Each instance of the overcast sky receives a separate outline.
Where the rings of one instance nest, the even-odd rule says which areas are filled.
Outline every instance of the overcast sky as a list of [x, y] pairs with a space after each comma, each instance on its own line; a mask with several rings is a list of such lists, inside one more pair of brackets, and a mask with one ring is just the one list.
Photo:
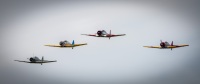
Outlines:
[[[200, 49], [199, 45], [200, 21], [200, 2], [196, 1], [160, 1], [156, 0], [152, 1], [61, 1], [24, 1], [0, 1], [0, 50], [0, 84], [7, 84], [63, 84], [103, 83], [101, 84], [115, 83], [126, 84], [124, 83], [145, 84], [200, 84]], [[170, 42], [174, 40], [174, 44], [188, 44], [191, 46], [174, 49], [172, 51], [169, 49], [156, 49], [144, 48], [143, 46], [159, 45], [160, 41], [161, 40]], [[75, 43], [87, 43], [88, 45], [76, 47], [72, 50], [71, 48], [55, 48], [44, 46], [46, 44], [57, 44], [63, 40], [67, 40], [70, 42], [75, 39]], [[114, 37], [109, 40], [108, 38], [99, 38], [84, 36], [80, 34], [94, 34], [99, 30], [106, 30], [108, 33], [111, 29], [113, 34], [126, 34], [126, 36], [118, 37]], [[43, 56], [45, 60], [57, 60], [57, 62], [40, 65], [41, 64], [30, 64], [17, 62], [13, 60], [22, 60], [26, 61], [29, 57], [33, 56], [33, 53], [40, 58]]]

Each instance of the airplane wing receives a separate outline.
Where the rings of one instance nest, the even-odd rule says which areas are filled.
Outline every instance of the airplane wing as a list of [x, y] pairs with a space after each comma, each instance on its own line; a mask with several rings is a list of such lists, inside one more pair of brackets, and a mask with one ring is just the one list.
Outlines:
[[58, 62], [56, 60], [54, 61], [42, 60], [44, 61], [37, 61], [33, 63], [47, 63], [54, 62]]
[[61, 46], [57, 44], [58, 45], [54, 44], [49, 44], [44, 46], [55, 47], [74, 47], [76, 46], [69, 45]]
[[[172, 46], [168, 46], [165, 48], [176, 48], [181, 47], [188, 46], [190, 45], [174, 45]], [[142, 47], [153, 48], [157, 48], [161, 49], [163, 47], [159, 46], [144, 46]]]
[[177, 48], [181, 47], [190, 46], [186, 44], [182, 44], [180, 45], [167, 46], [167, 48]]
[[15, 61], [27, 63], [32, 63], [30, 61], [26, 61], [14, 60]]
[[56, 60], [54, 61], [48, 61], [46, 60], [42, 61], [38, 61], [34, 62], [26, 61], [14, 60], [15, 61], [27, 63], [47, 63], [54, 62], [58, 62]]
[[87, 45], [87, 43], [83, 43], [85, 44], [79, 44], [69, 45], [61, 46], [57, 44], [58, 45], [52, 44], [50, 44], [44, 46], [55, 47], [74, 47], [78, 46]]
[[[74, 47], [77, 46], [87, 45], [87, 43], [83, 43], [85, 44], [74, 44]], [[72, 47], [73, 47], [73, 46], [72, 45]]]
[[167, 48], [179, 48], [176, 46], [167, 46]]
[[144, 46], [142, 47], [153, 48], [163, 48], [160, 46]]
[[181, 44], [179, 45], [173, 45], [177, 47], [181, 47], [190, 46], [186, 44]]
[[121, 36], [125, 36], [127, 34], [115, 34], [117, 35], [112, 34], [111, 37]]
[[[142, 47], [153, 48], [157, 48], [161, 49], [163, 47], [159, 46], [144, 46]], [[179, 48], [176, 46], [168, 46], [165, 48]]]
[[52, 44], [48, 44], [43, 46], [55, 47], [62, 47], [60, 45]]
[[94, 34], [80, 34], [82, 35], [91, 36], [95, 36], [96, 38], [96, 35]]

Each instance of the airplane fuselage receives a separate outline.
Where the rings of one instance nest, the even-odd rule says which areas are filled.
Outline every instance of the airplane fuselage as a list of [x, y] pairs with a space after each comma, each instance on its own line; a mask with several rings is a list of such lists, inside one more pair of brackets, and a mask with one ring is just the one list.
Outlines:
[[171, 45], [166, 41], [167, 42], [161, 42], [160, 45], [162, 48], [168, 48], [166, 47]]
[[97, 32], [96, 36], [101, 37], [105, 37], [109, 34], [104, 30], [101, 30], [97, 31]]

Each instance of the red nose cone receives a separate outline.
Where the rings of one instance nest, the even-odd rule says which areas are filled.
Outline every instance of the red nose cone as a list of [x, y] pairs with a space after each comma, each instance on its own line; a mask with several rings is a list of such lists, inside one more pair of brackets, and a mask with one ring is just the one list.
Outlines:
[[165, 47], [165, 43], [163, 42], [159, 44], [161, 45], [160, 46], [163, 48]]
[[98, 31], [97, 33], [99, 37], [100, 36], [102, 35], [102, 31]]

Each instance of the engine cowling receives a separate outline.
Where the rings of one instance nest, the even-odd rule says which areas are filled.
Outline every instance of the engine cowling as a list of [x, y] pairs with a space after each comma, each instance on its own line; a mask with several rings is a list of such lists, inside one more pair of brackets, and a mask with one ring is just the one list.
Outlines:
[[36, 61], [35, 60], [35, 59], [31, 57], [29, 60], [32, 62]]
[[100, 36], [102, 36], [102, 31], [97, 31], [97, 35]]
[[61, 47], [64, 47], [66, 43], [65, 41], [60, 41], [60, 43], [59, 43]]
[[161, 42], [163, 43], [160, 43], [160, 46], [163, 48], [165, 48], [165, 43]]

